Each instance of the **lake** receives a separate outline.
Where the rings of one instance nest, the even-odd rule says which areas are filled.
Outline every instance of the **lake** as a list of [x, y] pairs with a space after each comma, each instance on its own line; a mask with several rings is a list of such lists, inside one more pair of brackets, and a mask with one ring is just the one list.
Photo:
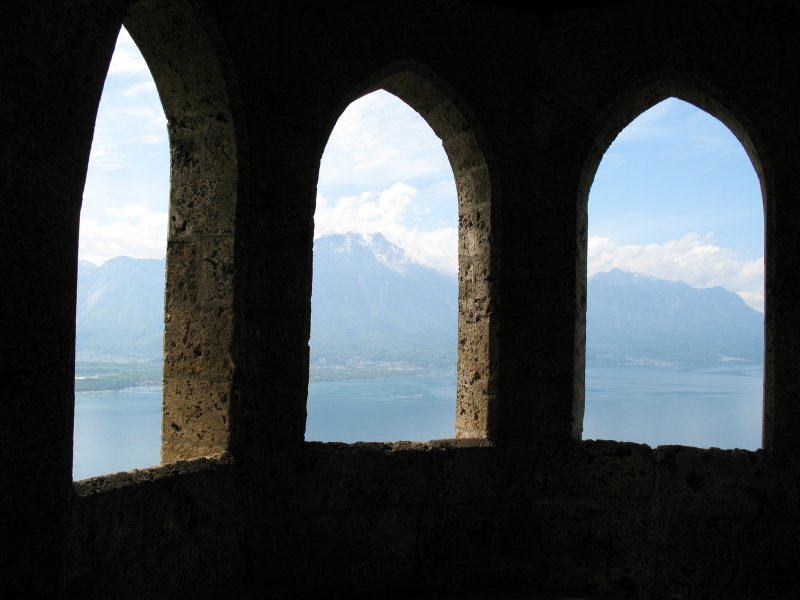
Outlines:
[[[761, 367], [724, 364], [717, 367], [704, 369], [687, 369], [672, 367], [587, 367], [586, 404], [583, 439], [616, 439], [646, 443], [650, 445], [675, 444], [708, 447], [756, 449], [761, 443], [762, 386], [763, 372]], [[306, 436], [308, 440], [345, 442], [442, 439], [453, 437], [455, 408], [455, 375], [397, 375], [385, 377], [313, 382], [309, 386], [308, 413]], [[160, 447], [161, 387], [136, 387], [113, 391], [76, 393], [73, 478], [77, 480], [92, 476], [158, 464]]]
[[73, 458], [73, 479], [77, 480], [92, 476], [160, 464], [161, 412], [161, 386], [143, 386], [103, 392], [80, 392], [75, 394], [75, 408]]
[[620, 439], [644, 443], [652, 446], [675, 444], [702, 447], [757, 449], [761, 446], [763, 391], [763, 367], [726, 362], [718, 366], [699, 369], [675, 367], [586, 367], [586, 405], [583, 439]]

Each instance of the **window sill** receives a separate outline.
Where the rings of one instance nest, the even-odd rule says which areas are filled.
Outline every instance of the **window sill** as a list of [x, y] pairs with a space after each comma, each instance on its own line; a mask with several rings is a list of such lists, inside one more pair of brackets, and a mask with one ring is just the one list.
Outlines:
[[73, 482], [73, 489], [78, 497], [87, 497], [106, 493], [121, 489], [143, 485], [160, 480], [200, 472], [218, 470], [234, 463], [230, 452], [223, 452], [218, 454], [187, 460], [181, 460], [162, 465], [140, 469], [115, 473], [93, 477]]

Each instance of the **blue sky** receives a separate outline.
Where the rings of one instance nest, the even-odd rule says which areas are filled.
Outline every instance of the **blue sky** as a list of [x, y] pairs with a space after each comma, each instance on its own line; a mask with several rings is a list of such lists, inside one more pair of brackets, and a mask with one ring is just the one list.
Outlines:
[[427, 124], [414, 110], [394, 96], [379, 90], [354, 102], [343, 112], [332, 132], [321, 161], [315, 218], [315, 237], [352, 231], [368, 235], [380, 232], [390, 241], [404, 249], [413, 260], [455, 275], [457, 271], [457, 206], [454, 176], [440, 141]]
[[152, 78], [145, 62], [129, 35], [122, 30], [112, 60], [98, 111], [82, 208], [79, 253], [80, 258], [99, 264], [112, 257], [122, 255], [144, 258], [159, 258], [165, 255], [169, 185], [169, 150], [165, 117]]
[[[589, 275], [616, 267], [685, 282], [697, 287], [721, 285], [738, 293], [755, 309], [763, 306], [763, 213], [758, 179], [741, 145], [724, 125], [706, 113], [679, 100], [669, 99], [646, 111], [625, 128], [609, 148], [597, 172], [589, 201]], [[336, 123], [322, 159], [318, 188], [315, 237], [350, 230], [368, 235], [379, 231], [419, 262], [454, 274], [457, 267], [457, 204], [453, 175], [439, 140], [421, 117], [405, 104], [386, 92], [375, 92], [351, 104]], [[121, 31], [98, 112], [81, 218], [80, 257], [98, 264], [116, 255], [159, 258], [165, 255], [169, 182], [169, 151], [164, 115], [147, 66], [126, 31]]]
[[642, 114], [624, 129], [608, 149], [598, 169], [589, 197], [589, 274], [618, 267], [672, 280], [680, 280], [696, 287], [722, 286], [738, 293], [754, 308], [763, 311], [763, 204], [758, 177], [742, 146], [726, 126], [710, 115], [685, 102], [672, 98], [658, 104]]
[[664, 242], [680, 237], [688, 230], [702, 232], [715, 231], [714, 240], [721, 245], [740, 248], [745, 259], [759, 258], [763, 251], [763, 236], [753, 231], [753, 219], [764, 220], [758, 179], [742, 146], [721, 122], [686, 102], [672, 98], [664, 101], [642, 114], [623, 130], [608, 150], [597, 173], [591, 192], [590, 209], [591, 226], [594, 234], [613, 238], [620, 243]]

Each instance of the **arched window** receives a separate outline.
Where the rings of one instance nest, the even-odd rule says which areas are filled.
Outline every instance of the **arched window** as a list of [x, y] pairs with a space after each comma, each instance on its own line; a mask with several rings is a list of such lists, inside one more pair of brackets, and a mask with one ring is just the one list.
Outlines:
[[[485, 438], [492, 436], [496, 391], [495, 259], [489, 243], [494, 227], [489, 169], [478, 140], [482, 137], [466, 106], [444, 82], [418, 64], [401, 64], [366, 87], [364, 93], [375, 92], [353, 103], [340, 118], [330, 139], [320, 174], [316, 218], [311, 344], [311, 364], [306, 439], [399, 439], [425, 440], [434, 437]], [[328, 386], [344, 400], [357, 401], [350, 381], [330, 383], [338, 370], [351, 374], [361, 368], [406, 375], [391, 377], [396, 389], [381, 389], [381, 378], [371, 378], [364, 387], [380, 390], [389, 411], [355, 409], [365, 428], [348, 434], [344, 428], [323, 430], [341, 417], [318, 411], [322, 398], [315, 386]], [[380, 323], [382, 337], [355, 347], [344, 323], [353, 318]], [[360, 254], [371, 266], [353, 270], [346, 285], [333, 274], [347, 253]], [[325, 307], [323, 290], [330, 294], [337, 286], [355, 294], [337, 311]], [[420, 408], [432, 408], [436, 416], [426, 419]], [[365, 125], [360, 142], [353, 137], [356, 130]], [[454, 386], [455, 390], [455, 428], [452, 423]], [[376, 399], [375, 392], [367, 390], [363, 397]], [[364, 301], [367, 292], [378, 301]], [[390, 400], [393, 392], [400, 402]], [[426, 383], [419, 378], [434, 377]]]
[[759, 179], [741, 143], [723, 123], [689, 103], [670, 97], [644, 112], [621, 131], [606, 152], [595, 177], [589, 200], [589, 219], [584, 438], [619, 439], [646, 443], [753, 449], [761, 446], [764, 350], [764, 218]]
[[440, 141], [418, 113], [391, 93], [380, 90], [356, 100], [344, 111], [332, 132], [321, 162], [315, 221], [307, 439], [327, 441], [357, 441], [424, 440], [454, 437], [456, 371], [458, 210], [453, 174]]
[[107, 473], [155, 465], [160, 462], [165, 267], [169, 190], [169, 145], [165, 117], [152, 76], [145, 61], [127, 30], [121, 29], [99, 105], [81, 212], [76, 320], [75, 428], [74, 433], [73, 474], [76, 479]]
[[[198, 457], [220, 456], [230, 449], [239, 396], [232, 391], [236, 366], [233, 322], [236, 213], [238, 198], [238, 155], [228, 83], [224, 80], [217, 51], [209, 36], [214, 34], [193, 5], [182, 0], [138, 0], [132, 3], [125, 18], [125, 31], [120, 36], [121, 51], [111, 63], [109, 78], [119, 73], [139, 73], [139, 79], [117, 89], [107, 82], [106, 96], [112, 91], [131, 103], [148, 93], [155, 107], [154, 85], [164, 113], [151, 107], [148, 111], [133, 111], [126, 119], [150, 117], [162, 127], [166, 115], [169, 144], [169, 162], [165, 163], [166, 144], [158, 168], [148, 167], [152, 152], [142, 164], [147, 174], [128, 186], [141, 203], [122, 210], [122, 216], [135, 220], [140, 216], [146, 225], [157, 221], [160, 241], [124, 226], [112, 228], [153, 247], [162, 245], [166, 229], [166, 274], [164, 291], [147, 315], [158, 315], [164, 332], [145, 336], [140, 346], [151, 350], [163, 340], [163, 388], [159, 412], [147, 418], [162, 425], [160, 433], [152, 436], [157, 446], [160, 436], [160, 461], [149, 442], [146, 458], [136, 461], [135, 467]], [[164, 139], [163, 132], [145, 128], [138, 134], [113, 140], [132, 144], [123, 159], [134, 159], [134, 148]], [[165, 188], [156, 183], [151, 190], [141, 183], [154, 173], [169, 170], [168, 217], [164, 213], [167, 199], [154, 200]], [[92, 161], [110, 160], [118, 148], [94, 144]], [[82, 229], [84, 235], [109, 230], [91, 222], [91, 214], [84, 206]], [[86, 193], [114, 198], [115, 191], [89, 180]], [[76, 478], [87, 475], [78, 466], [82, 432], [78, 423], [75, 434]], [[122, 315], [123, 322], [147, 309], [139, 296], [129, 302], [136, 307], [133, 313]], [[136, 376], [135, 381], [157, 382], [152, 374]], [[78, 319], [90, 308], [80, 298]], [[134, 466], [129, 464], [102, 467], [103, 471]], [[116, 253], [116, 247], [105, 245], [102, 252]], [[144, 285], [129, 281], [140, 295]], [[140, 76], [149, 68], [153, 82]], [[99, 111], [98, 131], [103, 124], [103, 111]], [[147, 65], [135, 54], [137, 45]], [[104, 437], [110, 432], [100, 425]], [[163, 273], [164, 263], [155, 266]]]

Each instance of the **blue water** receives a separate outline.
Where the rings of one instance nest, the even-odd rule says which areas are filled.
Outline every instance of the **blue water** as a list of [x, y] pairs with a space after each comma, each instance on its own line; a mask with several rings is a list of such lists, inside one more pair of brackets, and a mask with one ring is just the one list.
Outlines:
[[[656, 367], [588, 367], [583, 439], [610, 439], [641, 442], [652, 446], [670, 444], [710, 447], [755, 449], [761, 446], [762, 398], [762, 368], [724, 365], [714, 368], [694, 370]], [[455, 376], [400, 375], [396, 376], [311, 383], [309, 389], [306, 440], [351, 442], [360, 441], [428, 440], [453, 437], [455, 413]], [[159, 464], [161, 413], [161, 387], [139, 387], [110, 392], [84, 392], [76, 394], [73, 478], [77, 479]]]
[[586, 367], [586, 403], [583, 438], [634, 441], [652, 445], [677, 444], [700, 447], [756, 449], [761, 446], [763, 367], [729, 363], [704, 369], [689, 369], [674, 367]]
[[73, 480], [99, 475], [160, 464], [161, 412], [161, 386], [144, 386], [104, 392], [81, 392], [75, 394], [75, 408], [73, 458]]
[[422, 441], [455, 437], [455, 395], [456, 375], [435, 376], [419, 375], [403, 375], [365, 379], [354, 379], [330, 382], [313, 382], [309, 384], [306, 433], [306, 440], [351, 442], [362, 441], [392, 441], [399, 440]]

